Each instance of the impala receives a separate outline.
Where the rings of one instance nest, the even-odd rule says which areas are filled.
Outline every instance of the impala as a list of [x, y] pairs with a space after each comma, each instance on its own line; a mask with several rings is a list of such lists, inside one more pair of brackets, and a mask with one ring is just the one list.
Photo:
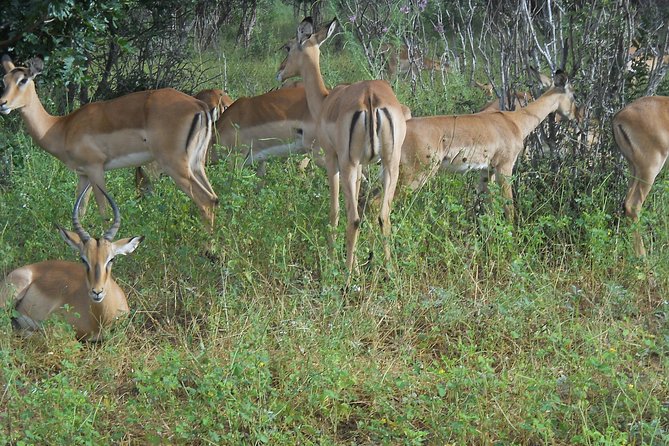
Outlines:
[[[285, 157], [291, 154], [307, 152], [311, 148], [315, 133], [315, 124], [307, 106], [306, 94], [304, 87], [286, 87], [257, 96], [239, 98], [224, 112], [216, 124], [219, 144], [229, 150], [242, 151], [246, 159], [246, 164], [263, 161], [273, 157]], [[220, 156], [214, 151], [210, 151], [210, 162], [217, 162]], [[296, 129], [301, 130], [300, 137], [296, 139]]]
[[[618, 112], [613, 118], [612, 123], [614, 138], [618, 147], [628, 163], [630, 171], [630, 182], [624, 205], [626, 216], [636, 222], [639, 218], [639, 214], [656, 177], [663, 167], [669, 154], [669, 97], [657, 96], [637, 99]], [[633, 233], [633, 245], [636, 255], [643, 257], [646, 253], [642, 238], [638, 230]]]
[[[211, 119], [205, 104], [192, 97], [172, 89], [163, 89], [133, 93], [112, 100], [87, 104], [66, 116], [53, 116], [47, 113], [37, 96], [34, 79], [43, 69], [42, 59], [32, 58], [27, 67], [16, 67], [6, 54], [1, 60], [6, 74], [3, 79], [5, 90], [0, 99], [0, 113], [7, 114], [14, 110], [19, 111], [33, 140], [43, 149], [60, 160], [79, 176], [76, 196], [80, 195], [88, 182], [99, 185], [94, 191], [100, 213], [105, 216], [104, 170], [138, 166], [155, 159], [162, 171], [171, 176], [179, 188], [196, 203], [209, 229], [213, 230], [214, 208], [218, 201], [204, 170], [206, 154], [212, 131]], [[86, 195], [82, 212], [87, 201]]]
[[410, 52], [406, 44], [396, 48], [389, 44], [382, 44], [379, 50], [386, 55], [388, 73], [391, 77], [397, 75], [401, 76], [410, 74], [413, 75], [417, 74], [417, 70], [427, 70], [448, 71], [448, 64], [422, 56], [418, 50]]
[[397, 182], [401, 146], [406, 130], [404, 111], [387, 82], [378, 80], [358, 82], [350, 85], [339, 86], [331, 91], [326, 90], [320, 70], [320, 46], [334, 32], [336, 21], [314, 33], [312, 18], [305, 18], [297, 27], [297, 39], [286, 45], [287, 53], [278, 70], [277, 79], [281, 81], [298, 75], [302, 77], [306, 91], [308, 107], [316, 124], [316, 136], [318, 144], [324, 150], [326, 167], [330, 188], [330, 222], [332, 232], [338, 227], [339, 209], [339, 183], [341, 174], [347, 215], [346, 245], [347, 255], [346, 265], [349, 272], [353, 269], [355, 247], [359, 233], [360, 219], [357, 206], [363, 165], [375, 162], [380, 158], [383, 170], [383, 194], [379, 220], [384, 236], [384, 250], [386, 261], [390, 263], [390, 250], [387, 239], [391, 233], [390, 218], [390, 209]]
[[213, 121], [216, 122], [227, 108], [234, 102], [223, 90], [217, 89], [205, 89], [197, 93], [194, 97], [208, 105]]
[[[210, 112], [213, 121], [216, 122], [224, 111], [234, 102], [223, 90], [217, 89], [204, 89], [193, 96], [206, 104]], [[140, 191], [140, 195], [146, 195], [151, 189], [151, 177], [156, 178], [159, 174], [159, 169], [155, 162], [145, 164], [145, 169], [140, 166], [136, 167], [135, 172], [135, 186]], [[208, 148], [208, 153], [211, 153], [215, 140], [212, 136]]]
[[577, 109], [572, 90], [565, 73], [559, 70], [555, 73], [553, 86], [535, 101], [530, 103], [526, 107], [513, 111], [483, 112], [467, 115], [436, 116], [411, 119], [407, 121], [407, 132], [402, 148], [402, 157], [400, 169], [400, 183], [412, 189], [416, 189], [439, 170], [452, 172], [481, 171], [480, 181], [477, 189], [481, 192], [487, 191], [487, 182], [494, 177], [507, 201], [504, 207], [507, 218], [512, 221], [514, 217], [512, 189], [507, 179], [512, 173], [515, 162], [524, 145], [525, 138], [552, 112], [556, 112], [568, 119], [576, 119]]
[[77, 198], [72, 215], [72, 221], [74, 232], [58, 227], [60, 234], [67, 244], [79, 252], [81, 263], [58, 260], [45, 261], [24, 266], [11, 271], [0, 286], [0, 308], [12, 302], [18, 315], [11, 320], [16, 328], [28, 331], [39, 329], [41, 323], [53, 314], [61, 315], [67, 323], [73, 326], [79, 339], [97, 340], [102, 336], [102, 331], [118, 318], [129, 311], [125, 294], [111, 276], [112, 262], [117, 255], [127, 255], [134, 251], [141, 242], [144, 237], [132, 237], [113, 241], [120, 226], [120, 213], [117, 206], [107, 192], [100, 188], [104, 197], [108, 200], [113, 212], [113, 223], [101, 238], [92, 238], [82, 227], [79, 221], [79, 210], [83, 197], [90, 187], [89, 183]]
[[[507, 93], [504, 101], [506, 110], [515, 110], [526, 106], [529, 102], [534, 100], [534, 97], [532, 93], [528, 91], [515, 91]], [[532, 75], [538, 80], [542, 88], [545, 89], [550, 88], [553, 82], [549, 77], [539, 72], [534, 68], [530, 66], [529, 70]], [[500, 102], [500, 98], [493, 98], [478, 111], [483, 112], [493, 112], [501, 110]], [[490, 97], [496, 95], [494, 88], [490, 83], [482, 84], [475, 80], [475, 86], [487, 93]], [[511, 100], [513, 100], [513, 104], [511, 105]]]
[[645, 49], [641, 49], [635, 45], [633, 45], [628, 48], [628, 52], [625, 70], [634, 74], [638, 68], [645, 65], [645, 70], [649, 73], [658, 67], [669, 64], [669, 54], [655, 55], [653, 50]]

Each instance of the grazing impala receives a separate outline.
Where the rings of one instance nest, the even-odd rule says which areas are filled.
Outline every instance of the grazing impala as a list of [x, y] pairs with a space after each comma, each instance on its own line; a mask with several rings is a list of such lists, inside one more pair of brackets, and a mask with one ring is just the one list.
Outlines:
[[[626, 216], [636, 222], [639, 218], [639, 214], [656, 177], [663, 167], [669, 155], [669, 97], [657, 96], [637, 99], [618, 112], [613, 118], [612, 123], [614, 138], [621, 152], [629, 164], [630, 174], [630, 182], [624, 205]], [[639, 231], [635, 229], [633, 245], [636, 255], [643, 257], [646, 253], [643, 241]]]
[[79, 222], [79, 210], [82, 200], [91, 185], [87, 185], [76, 200], [72, 216], [72, 220], [74, 232], [58, 227], [60, 234], [67, 244], [79, 252], [81, 263], [58, 260], [45, 261], [24, 266], [12, 271], [0, 286], [0, 307], [13, 302], [18, 315], [13, 320], [13, 325], [17, 328], [30, 331], [38, 329], [41, 323], [53, 314], [59, 314], [74, 328], [79, 339], [98, 340], [104, 328], [108, 327], [116, 319], [129, 311], [125, 294], [111, 276], [112, 263], [116, 255], [127, 255], [134, 251], [144, 238], [134, 237], [113, 241], [120, 225], [120, 214], [117, 206], [107, 192], [101, 189], [101, 193], [109, 201], [114, 217], [112, 225], [102, 238], [93, 238], [84, 230]]
[[523, 108], [513, 111], [484, 112], [468, 115], [436, 116], [411, 119], [407, 121], [407, 131], [402, 150], [402, 160], [400, 168], [400, 183], [415, 190], [439, 170], [454, 172], [463, 172], [471, 170], [481, 170], [481, 176], [478, 188], [480, 192], [485, 192], [490, 178], [494, 177], [501, 189], [501, 193], [508, 201], [505, 205], [505, 215], [512, 221], [514, 217], [512, 189], [507, 180], [511, 174], [516, 160], [524, 145], [525, 138], [552, 112], [557, 112], [567, 119], [576, 119], [577, 109], [572, 90], [565, 73], [559, 70], [554, 76], [554, 85], [540, 97]]
[[[315, 133], [315, 124], [307, 106], [306, 94], [303, 87], [286, 87], [257, 96], [239, 98], [224, 112], [216, 124], [219, 145], [237, 151], [241, 149], [246, 158], [246, 164], [263, 161], [273, 157], [285, 157], [291, 154], [307, 152], [311, 148]], [[213, 163], [219, 160], [219, 155], [213, 150], [210, 154], [210, 159]], [[296, 138], [296, 128], [301, 130], [301, 138]]]
[[208, 105], [213, 121], [216, 122], [227, 108], [234, 102], [223, 90], [217, 89], [206, 89], [197, 93], [194, 97]]
[[[204, 89], [193, 96], [206, 104], [210, 112], [213, 121], [216, 122], [227, 108], [234, 102], [223, 90], [217, 89]], [[145, 194], [152, 189], [150, 177], [157, 177], [159, 174], [159, 169], [155, 162], [145, 164], [146, 170], [139, 166], [135, 168], [135, 184], [141, 195], [147, 195]], [[216, 139], [216, 133], [210, 140], [208, 148], [208, 153], [212, 153], [213, 144]]]
[[357, 206], [363, 165], [375, 162], [380, 158], [383, 169], [383, 194], [379, 220], [384, 236], [384, 249], [386, 261], [390, 262], [390, 250], [387, 239], [391, 232], [389, 215], [397, 181], [401, 146], [406, 130], [404, 111], [387, 82], [378, 80], [358, 82], [350, 85], [340, 86], [329, 92], [326, 88], [320, 70], [320, 45], [334, 32], [336, 20], [315, 33], [311, 18], [305, 18], [297, 28], [297, 39], [286, 45], [288, 52], [276, 75], [279, 81], [300, 75], [304, 82], [309, 110], [316, 123], [316, 135], [318, 144], [325, 151], [325, 161], [330, 187], [330, 222], [332, 232], [338, 227], [339, 209], [339, 179], [341, 174], [348, 222], [346, 234], [347, 256], [346, 263], [349, 273], [353, 268], [355, 247], [359, 233], [360, 219]]
[[90, 182], [100, 186], [94, 193], [101, 214], [105, 216], [104, 170], [138, 166], [155, 159], [161, 170], [171, 176], [179, 188], [195, 201], [210, 230], [214, 227], [214, 208], [218, 201], [204, 170], [206, 153], [212, 131], [211, 119], [205, 104], [192, 97], [172, 89], [164, 89], [134, 93], [111, 100], [87, 104], [66, 116], [53, 116], [47, 113], [37, 96], [34, 79], [42, 71], [43, 63], [41, 59], [32, 59], [26, 67], [16, 67], [6, 54], [1, 60], [6, 74], [3, 78], [5, 89], [0, 99], [0, 112], [6, 114], [18, 109], [31, 136], [37, 144], [78, 174], [77, 197], [84, 189], [84, 185]]

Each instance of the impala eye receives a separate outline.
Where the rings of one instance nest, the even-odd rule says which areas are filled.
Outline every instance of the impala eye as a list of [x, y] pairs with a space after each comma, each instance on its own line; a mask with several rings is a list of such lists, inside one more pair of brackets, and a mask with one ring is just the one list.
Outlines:
[[21, 79], [18, 83], [20, 86], [26, 85], [29, 80], [29, 78], [25, 78]]
[[83, 263], [87, 270], [89, 270], [89, 268], [90, 268], [88, 263], [87, 260], [82, 257], [80, 257], [80, 261]]

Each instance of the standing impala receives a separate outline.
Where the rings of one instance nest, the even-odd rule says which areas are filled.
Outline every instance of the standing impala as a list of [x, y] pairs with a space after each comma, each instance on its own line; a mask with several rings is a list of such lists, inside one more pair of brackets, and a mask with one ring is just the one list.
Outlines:
[[172, 89], [163, 89], [133, 93], [112, 100], [87, 104], [68, 115], [60, 117], [48, 114], [37, 96], [34, 79], [43, 69], [42, 59], [32, 59], [26, 67], [15, 67], [10, 58], [6, 54], [1, 59], [6, 74], [3, 79], [5, 90], [0, 99], [0, 113], [6, 114], [18, 109], [31, 136], [37, 144], [78, 174], [77, 197], [88, 182], [101, 186], [94, 191], [100, 214], [105, 215], [104, 170], [138, 166], [155, 159], [161, 170], [171, 176], [179, 188], [194, 200], [207, 224], [209, 230], [213, 229], [214, 208], [218, 201], [204, 170], [204, 166], [212, 125], [206, 105], [197, 99]]
[[[621, 152], [629, 164], [630, 174], [630, 182], [624, 205], [626, 216], [636, 222], [639, 218], [639, 213], [656, 177], [662, 169], [669, 155], [669, 97], [657, 96], [653, 97], [644, 97], [636, 100], [618, 112], [613, 118], [612, 124], [614, 138]], [[638, 230], [633, 233], [633, 244], [636, 255], [643, 257], [646, 253], [642, 238]]]
[[144, 238], [134, 237], [113, 241], [120, 226], [120, 214], [117, 206], [107, 192], [101, 190], [111, 207], [114, 217], [112, 225], [102, 238], [93, 238], [84, 230], [79, 222], [79, 209], [84, 195], [91, 186], [87, 185], [77, 199], [73, 210], [72, 219], [74, 232], [59, 227], [59, 232], [66, 243], [78, 251], [81, 259], [80, 263], [58, 260], [45, 261], [24, 266], [12, 271], [0, 286], [0, 307], [4, 307], [7, 303], [14, 302], [18, 316], [13, 319], [13, 325], [17, 328], [30, 331], [39, 328], [40, 324], [52, 314], [62, 315], [65, 320], [74, 327], [78, 339], [98, 340], [103, 330], [120, 316], [129, 311], [125, 294], [111, 276], [112, 263], [116, 255], [127, 255], [134, 251]]
[[332, 231], [337, 230], [339, 214], [339, 179], [341, 174], [348, 222], [346, 234], [347, 256], [346, 265], [350, 273], [353, 267], [355, 246], [359, 232], [360, 220], [357, 207], [363, 165], [375, 162], [380, 158], [382, 165], [383, 195], [379, 220], [384, 236], [384, 250], [386, 262], [390, 262], [390, 249], [387, 240], [391, 233], [389, 214], [398, 176], [401, 146], [406, 130], [404, 111], [387, 82], [378, 80], [358, 82], [350, 85], [340, 86], [329, 92], [326, 88], [320, 70], [320, 46], [334, 31], [336, 24], [335, 19], [326, 27], [314, 33], [312, 18], [305, 18], [297, 28], [297, 39], [286, 45], [287, 55], [281, 64], [277, 76], [279, 81], [299, 75], [303, 78], [309, 110], [316, 123], [316, 136], [318, 145], [323, 148], [330, 189], [330, 222]]
[[[315, 123], [309, 111], [304, 87], [287, 87], [256, 96], [239, 98], [222, 114], [216, 125], [219, 145], [231, 150], [242, 150], [248, 164], [267, 160], [272, 157], [283, 157], [296, 153], [303, 153], [309, 150], [315, 137]], [[219, 155], [212, 150], [210, 157], [212, 162], [218, 161]], [[301, 130], [302, 138], [296, 138], [296, 128]]]
[[486, 192], [489, 179], [494, 177], [507, 201], [504, 207], [507, 218], [512, 221], [514, 217], [512, 188], [507, 179], [511, 175], [517, 158], [523, 148], [525, 139], [550, 113], [555, 112], [568, 119], [576, 119], [577, 110], [571, 86], [565, 73], [559, 70], [554, 75], [553, 86], [535, 101], [515, 111], [481, 112], [474, 114], [414, 118], [407, 121], [407, 131], [402, 148], [402, 160], [400, 170], [400, 183], [415, 190], [439, 170], [454, 172], [465, 172], [471, 170], [480, 170], [481, 174], [478, 191]]

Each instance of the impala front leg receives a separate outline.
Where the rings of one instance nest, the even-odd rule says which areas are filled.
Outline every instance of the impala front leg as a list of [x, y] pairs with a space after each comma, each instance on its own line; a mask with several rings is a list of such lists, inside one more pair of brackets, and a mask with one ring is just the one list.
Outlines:
[[328, 236], [329, 247], [331, 254], [334, 249], [339, 218], [339, 177], [340, 173], [336, 157], [327, 157], [326, 162], [330, 193], [330, 211], [329, 216], [330, 224], [330, 228]]
[[[75, 193], [75, 198], [81, 195], [89, 181], [88, 177], [82, 174], [78, 174], [78, 182], [77, 187]], [[91, 192], [89, 188], [82, 198], [81, 206], [79, 209], [79, 216], [81, 219], [84, 215], [87, 208]]]
[[[104, 171], [102, 166], [97, 166], [92, 168], [87, 169], [84, 173], [79, 175], [79, 182], [77, 188], [77, 194], [81, 193], [89, 182], [92, 186], [96, 185], [100, 187], [92, 187], [96, 202], [99, 212], [103, 219], [107, 219], [107, 200], [100, 188], [106, 191], [105, 186]], [[79, 212], [81, 216], [83, 216], [90, 193], [88, 190], [85, 195]]]
[[495, 174], [495, 179], [500, 188], [501, 194], [505, 201], [503, 205], [505, 216], [510, 223], [514, 223], [515, 213], [513, 199], [513, 194], [512, 187], [509, 180], [512, 174], [512, 167], [499, 168]]

